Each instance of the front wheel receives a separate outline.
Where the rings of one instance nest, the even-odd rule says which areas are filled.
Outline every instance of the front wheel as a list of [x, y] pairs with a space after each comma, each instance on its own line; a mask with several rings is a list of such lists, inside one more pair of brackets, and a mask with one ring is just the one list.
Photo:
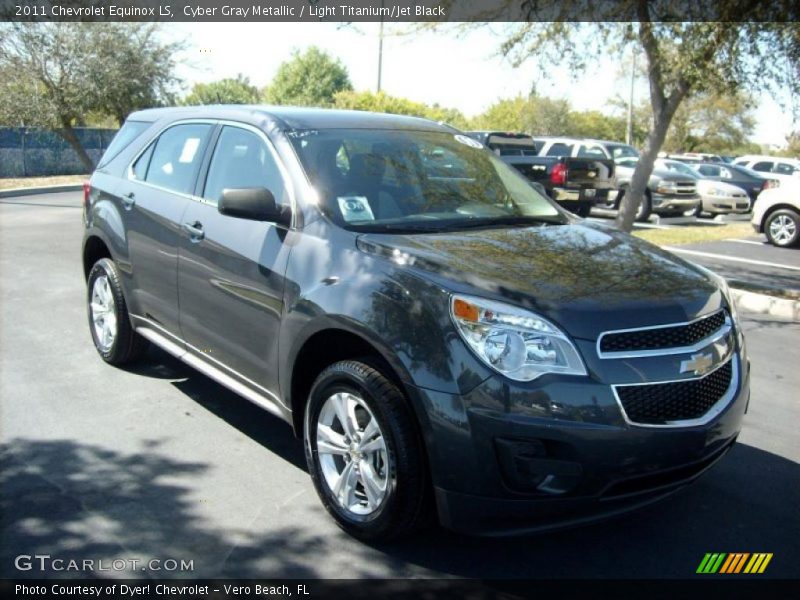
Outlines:
[[647, 222], [652, 212], [652, 201], [649, 192], [645, 192], [645, 194], [638, 208], [635, 218], [636, 222]]
[[797, 245], [800, 240], [800, 214], [790, 209], [780, 209], [771, 213], [767, 218], [764, 229], [768, 240], [771, 244], [780, 247], [789, 247]]
[[357, 538], [372, 541], [392, 539], [412, 533], [423, 523], [426, 510], [428, 486], [423, 448], [407, 399], [394, 383], [373, 367], [358, 361], [342, 361], [329, 366], [318, 376], [311, 389], [306, 410], [304, 437], [308, 467], [317, 492], [324, 506], [342, 529]]
[[131, 362], [138, 358], [146, 347], [146, 341], [133, 330], [122, 289], [118, 270], [112, 259], [104, 258], [97, 261], [90, 271], [87, 283], [87, 306], [90, 329], [94, 344], [101, 357], [109, 364], [120, 365]]

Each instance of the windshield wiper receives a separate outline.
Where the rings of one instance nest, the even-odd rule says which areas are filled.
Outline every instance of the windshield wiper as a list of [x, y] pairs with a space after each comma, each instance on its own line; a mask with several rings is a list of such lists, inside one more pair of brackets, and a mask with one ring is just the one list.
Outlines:
[[455, 230], [473, 228], [507, 226], [548, 225], [562, 225], [566, 222], [559, 217], [533, 216], [509, 216], [507, 217], [473, 218], [452, 221], [442, 225], [440, 230]]

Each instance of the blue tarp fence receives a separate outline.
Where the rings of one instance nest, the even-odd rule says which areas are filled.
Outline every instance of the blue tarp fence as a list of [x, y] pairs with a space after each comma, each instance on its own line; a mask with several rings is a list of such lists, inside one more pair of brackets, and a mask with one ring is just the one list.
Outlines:
[[[68, 142], [55, 131], [38, 128], [12, 127], [0, 127], [0, 178], [11, 178], [41, 176], [85, 174], [86, 169]], [[75, 128], [75, 132], [82, 145], [96, 164], [110, 143], [117, 130], [113, 129], [85, 128]]]

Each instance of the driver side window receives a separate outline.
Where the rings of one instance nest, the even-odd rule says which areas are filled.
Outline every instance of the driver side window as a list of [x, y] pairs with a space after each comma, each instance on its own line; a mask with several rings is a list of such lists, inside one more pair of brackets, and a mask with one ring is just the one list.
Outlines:
[[224, 189], [263, 187], [272, 192], [278, 204], [289, 204], [288, 194], [279, 168], [268, 146], [260, 136], [251, 131], [232, 126], [224, 126], [215, 147], [206, 180], [203, 197], [212, 203], [217, 204]]

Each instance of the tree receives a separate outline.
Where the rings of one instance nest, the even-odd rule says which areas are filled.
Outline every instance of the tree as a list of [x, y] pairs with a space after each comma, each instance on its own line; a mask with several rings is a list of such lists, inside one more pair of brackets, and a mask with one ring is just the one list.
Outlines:
[[667, 152], [705, 152], [719, 154], [736, 154], [748, 148], [748, 140], [755, 128], [756, 121], [753, 115], [754, 102], [751, 98], [739, 92], [734, 94], [712, 93], [703, 93], [686, 99], [675, 113], [663, 147]]
[[291, 59], [281, 64], [272, 82], [264, 91], [265, 100], [271, 104], [326, 107], [333, 105], [335, 93], [353, 89], [348, 73], [341, 61], [332, 57], [318, 48], [312, 46], [303, 53], [295, 50]]
[[[516, 66], [533, 57], [577, 74], [604, 55], [598, 48], [624, 56], [632, 45], [640, 47], [646, 59], [648, 81], [653, 119], [636, 168], [616, 221], [618, 227], [630, 231], [655, 161], [676, 112], [686, 98], [708, 92], [732, 92], [739, 90], [790, 89], [794, 92], [799, 90], [800, 26], [797, 22], [800, 12], [797, 3], [790, 0], [729, 0], [711, 3], [681, 3], [679, 17], [686, 21], [676, 22], [674, 2], [663, 0], [619, 0], [615, 2], [565, 3], [558, 0], [498, 0], [497, 9], [482, 11], [482, 18], [508, 22], [508, 13], [522, 13], [527, 21], [507, 24], [501, 50]], [[748, 15], [769, 15], [770, 22], [739, 22]]]
[[74, 127], [84, 125], [89, 115], [110, 114], [121, 124], [131, 111], [169, 101], [172, 87], [175, 83], [173, 54], [178, 50], [179, 44], [160, 42], [156, 35], [156, 25], [127, 23], [15, 23], [0, 26], [0, 122], [54, 129], [69, 143], [88, 170], [94, 169], [93, 162], [78, 140]]
[[570, 135], [572, 109], [568, 101], [563, 99], [554, 99], [533, 94], [527, 97], [520, 96], [510, 99], [502, 99], [493, 104], [483, 113], [474, 119], [474, 123], [477, 128], [525, 132], [535, 135]]
[[260, 98], [259, 90], [249, 82], [249, 78], [240, 74], [235, 78], [227, 78], [208, 83], [199, 83], [194, 85], [191, 91], [184, 99], [182, 103], [188, 105], [231, 104], [248, 104], [257, 103]]
[[335, 95], [333, 104], [335, 108], [387, 113], [392, 114], [416, 116], [446, 123], [458, 128], [466, 128], [468, 124], [467, 120], [461, 112], [455, 109], [450, 109], [435, 105], [431, 106], [404, 98], [392, 96], [382, 92], [375, 92], [367, 91], [357, 92], [348, 90], [339, 92]]

